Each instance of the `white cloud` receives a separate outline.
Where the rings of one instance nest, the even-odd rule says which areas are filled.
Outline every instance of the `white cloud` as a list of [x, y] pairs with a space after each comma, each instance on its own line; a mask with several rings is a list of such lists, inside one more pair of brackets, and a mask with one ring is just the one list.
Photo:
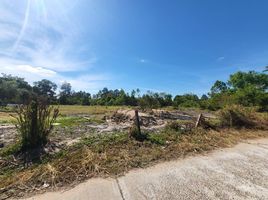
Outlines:
[[101, 88], [105, 87], [107, 85], [105, 84], [110, 78], [110, 77], [106, 75], [91, 75], [87, 74], [87, 75], [80, 76], [73, 78], [66, 79], [66, 77], [63, 78], [61, 82], [66, 81], [70, 83], [71, 83], [72, 87], [76, 90], [89, 91], [95, 93]]
[[54, 75], [57, 73], [54, 71], [50, 70], [40, 67], [34, 67], [27, 65], [20, 65], [19, 64], [18, 69], [21, 70], [25, 71], [29, 73], [38, 74], [38, 75], [41, 74], [43, 76], [49, 77]]
[[221, 56], [223, 57], [219, 57], [218, 56], [217, 61], [221, 61], [225, 59], [225, 57]]
[[[73, 89], [80, 90], [86, 90], [99, 89], [102, 85], [109, 77], [105, 75], [95, 74], [88, 75], [88, 71], [97, 61], [97, 57], [89, 50], [82, 45], [77, 44], [77, 40], [80, 36], [80, 28], [75, 18], [75, 13], [71, 10], [78, 1], [60, 0], [62, 1], [46, 0], [1, 0], [0, 9], [0, 73], [10, 74], [23, 77], [30, 83], [46, 78], [59, 84], [63, 81], [68, 81], [73, 85]], [[77, 76], [75, 77], [66, 76], [67, 72], [71, 72]], [[86, 75], [78, 76], [82, 73]]]
[[149, 61], [145, 59], [139, 59], [139, 62], [142, 63], [147, 63]]
[[76, 22], [72, 17], [71, 9], [67, 12], [65, 8], [71, 7], [72, 1], [62, 0], [60, 4], [55, 1], [33, 0], [23, 0], [19, 1], [11, 0], [1, 0], [0, 9], [0, 26], [1, 30], [0, 37], [1, 41], [0, 50], [0, 60], [8, 56], [12, 60], [34, 66], [40, 66], [58, 71], [74, 71], [87, 69], [96, 62], [96, 58], [93, 53], [87, 53], [88, 59], [81, 59], [80, 55], [83, 54], [83, 47], [79, 47], [76, 43], [77, 38], [79, 38], [79, 31], [80, 29]]
[[92, 92], [96, 92], [100, 89], [106, 86], [107, 80], [108, 82], [111, 78], [111, 77], [107, 75], [99, 74], [91, 75], [93, 74], [87, 74], [80, 76], [72, 77], [64, 76], [52, 70], [43, 68], [41, 67], [37, 67], [26, 65], [15, 65], [11, 66], [5, 66], [0, 68], [1, 72], [1, 73], [10, 74], [24, 78], [25, 78], [25, 80], [31, 84], [42, 79], [48, 79], [54, 82], [59, 86], [65, 81], [71, 83], [73, 89], [77, 91], [79, 90]]
[[36, 67], [28, 65], [9, 65], [7, 66], [1, 66], [0, 69], [1, 73], [15, 75], [13, 76], [18, 76], [23, 78], [31, 84], [36, 81], [38, 81], [42, 79], [46, 79], [55, 80], [58, 75], [55, 71], [41, 67]]

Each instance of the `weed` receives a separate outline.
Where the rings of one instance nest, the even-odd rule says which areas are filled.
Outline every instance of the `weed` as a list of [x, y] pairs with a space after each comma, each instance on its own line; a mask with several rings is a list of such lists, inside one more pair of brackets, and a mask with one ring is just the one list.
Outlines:
[[39, 146], [42, 146], [46, 144], [48, 140], [48, 135], [51, 131], [53, 127], [52, 123], [53, 124], [58, 116], [59, 110], [49, 106], [44, 101], [40, 100], [32, 100], [29, 104], [20, 106], [17, 111], [17, 115], [13, 117], [17, 120], [16, 127], [18, 131], [21, 135], [22, 148], [31, 148]]
[[158, 134], [149, 134], [148, 139], [149, 141], [155, 144], [161, 145], [165, 145], [166, 143], [166, 141], [164, 137], [162, 136], [164, 135]]
[[22, 146], [21, 142], [16, 142], [16, 143], [9, 145], [0, 150], [0, 155], [1, 157], [5, 157], [16, 153], [20, 150]]
[[256, 126], [256, 124], [254, 121], [254, 116], [246, 109], [241, 106], [236, 105], [234, 106], [228, 106], [221, 110], [220, 113], [220, 118], [222, 126], [227, 127], [233, 127], [240, 128], [242, 127], [251, 128]]
[[146, 140], [148, 136], [147, 133], [144, 132], [140, 133], [140, 131], [136, 125], [134, 125], [130, 127], [129, 130], [129, 135], [132, 139], [133, 138], [138, 141], [142, 141]]
[[190, 131], [194, 126], [194, 125], [193, 121], [187, 120], [179, 120], [175, 121], [171, 121], [166, 124], [165, 129], [167, 132], [170, 131], [174, 131], [183, 133], [184, 132]]

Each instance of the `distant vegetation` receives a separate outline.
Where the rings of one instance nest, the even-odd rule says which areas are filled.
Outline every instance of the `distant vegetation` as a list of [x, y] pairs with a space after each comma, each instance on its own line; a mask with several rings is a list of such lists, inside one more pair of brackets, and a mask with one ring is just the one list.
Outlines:
[[56, 84], [46, 79], [36, 82], [32, 86], [22, 78], [12, 76], [3, 74], [0, 78], [0, 105], [15, 104], [22, 104], [28, 101], [34, 95], [45, 97], [51, 104], [72, 105], [94, 105], [117, 106], [139, 106], [142, 108], [157, 108], [169, 106], [172, 106], [176, 108], [187, 107], [192, 107], [213, 110], [217, 110], [229, 105], [237, 104], [248, 107], [253, 106], [257, 106], [262, 111], [268, 111], [268, 74], [265, 72], [257, 72], [253, 71], [245, 72], [237, 72], [231, 75], [230, 76], [227, 82], [217, 80], [211, 88], [210, 92], [199, 98], [197, 95], [189, 93], [190, 94], [176, 95], [173, 99], [172, 95], [164, 93], [157, 93], [149, 91], [145, 94], [141, 94], [139, 89], [133, 90], [130, 94], [121, 89], [109, 90], [108, 88], [104, 88], [97, 93], [93, 95], [87, 92], [81, 91], [73, 91], [70, 83], [64, 82], [60, 87], [60, 91], [58, 95], [56, 94], [57, 86]]
[[[4, 74], [0, 78], [1, 112], [1, 119], [5, 120], [9, 112], [16, 118], [15, 124], [20, 137], [0, 149], [0, 188], [4, 188], [0, 197], [22, 197], [26, 192], [40, 191], [50, 188], [69, 186], [92, 177], [120, 175], [134, 168], [148, 166], [158, 162], [174, 159], [208, 151], [222, 147], [229, 147], [244, 139], [267, 137], [268, 117], [266, 112], [256, 112], [256, 110], [263, 111], [268, 111], [268, 74], [252, 71], [248, 72], [239, 72], [232, 74], [227, 82], [217, 80], [211, 88], [210, 92], [200, 97], [194, 94], [177, 95], [173, 98], [171, 94], [147, 92], [141, 95], [139, 89], [134, 90], [129, 94], [122, 90], [109, 90], [105, 88], [94, 95], [81, 91], [77, 92], [73, 91], [70, 83], [65, 82], [60, 86], [60, 90], [57, 95], [57, 85], [49, 80], [43, 80], [36, 82], [31, 86], [24, 79]], [[87, 129], [89, 124], [104, 125], [105, 115], [109, 115], [122, 106], [138, 106], [142, 108], [157, 108], [164, 107], [185, 108], [194, 108], [214, 110], [218, 110], [212, 118], [201, 118], [201, 113], [196, 127], [196, 119], [186, 120], [167, 120], [167, 124], [156, 132], [142, 129], [142, 133], [135, 125], [126, 130], [114, 131], [109, 134], [95, 134], [94, 129]], [[18, 104], [14, 110], [6, 104]], [[90, 118], [82, 116], [85, 113], [90, 113]], [[69, 144], [65, 143], [70, 141], [74, 143]]]

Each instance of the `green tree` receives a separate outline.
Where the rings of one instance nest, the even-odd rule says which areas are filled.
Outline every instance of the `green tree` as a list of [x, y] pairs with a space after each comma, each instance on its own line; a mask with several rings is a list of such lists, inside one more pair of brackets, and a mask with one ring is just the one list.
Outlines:
[[55, 94], [56, 94], [57, 85], [54, 83], [46, 79], [42, 79], [41, 81], [34, 82], [34, 86], [33, 88], [34, 92], [35, 92], [39, 95], [41, 95], [45, 97], [47, 97], [50, 102], [56, 100]]
[[210, 92], [210, 96], [214, 96], [216, 94], [223, 93], [221, 92], [226, 92], [228, 89], [227, 84], [224, 82], [217, 80], [211, 88]]
[[61, 85], [60, 89], [61, 89], [59, 96], [59, 100], [60, 104], [67, 105], [65, 104], [70, 104], [71, 88], [71, 84], [67, 82], [65, 82]]
[[200, 106], [199, 101], [199, 99], [197, 95], [193, 94], [185, 94], [183, 95], [176, 95], [173, 101], [173, 106], [176, 107], [198, 107]]
[[0, 76], [0, 104], [2, 104], [4, 105], [8, 103], [12, 103], [19, 104], [29, 101], [29, 99], [32, 93], [32, 87], [22, 78], [14, 76], [4, 74], [3, 73], [1, 78]]
[[250, 71], [248, 72], [238, 72], [231, 75], [229, 80], [228, 82], [231, 87], [235, 90], [242, 89], [250, 85], [251, 85], [257, 89], [266, 90], [268, 89], [268, 75], [264, 73], [259, 73], [254, 71]]

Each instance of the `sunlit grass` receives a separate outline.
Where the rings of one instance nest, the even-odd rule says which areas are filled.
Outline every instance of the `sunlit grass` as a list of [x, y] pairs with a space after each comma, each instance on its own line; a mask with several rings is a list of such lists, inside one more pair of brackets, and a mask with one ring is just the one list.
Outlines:
[[[121, 108], [128, 108], [125, 106], [88, 106], [70, 105], [60, 105], [59, 107], [60, 113], [62, 116], [66, 116], [79, 115], [79, 114], [84, 115], [102, 115], [102, 116], [111, 114], [117, 110]], [[15, 114], [11, 112], [0, 112], [0, 124], [9, 123], [10, 123], [14, 122], [14, 118], [9, 114]], [[69, 122], [71, 120], [70, 118]]]
[[10, 117], [11, 112], [0, 112], [0, 124], [9, 124], [15, 121], [15, 120], [11, 115]]
[[65, 115], [82, 114], [89, 114], [93, 115], [102, 114], [108, 114], [113, 112], [121, 108], [128, 108], [125, 106], [88, 106], [70, 105], [61, 105], [59, 106], [60, 114]]

